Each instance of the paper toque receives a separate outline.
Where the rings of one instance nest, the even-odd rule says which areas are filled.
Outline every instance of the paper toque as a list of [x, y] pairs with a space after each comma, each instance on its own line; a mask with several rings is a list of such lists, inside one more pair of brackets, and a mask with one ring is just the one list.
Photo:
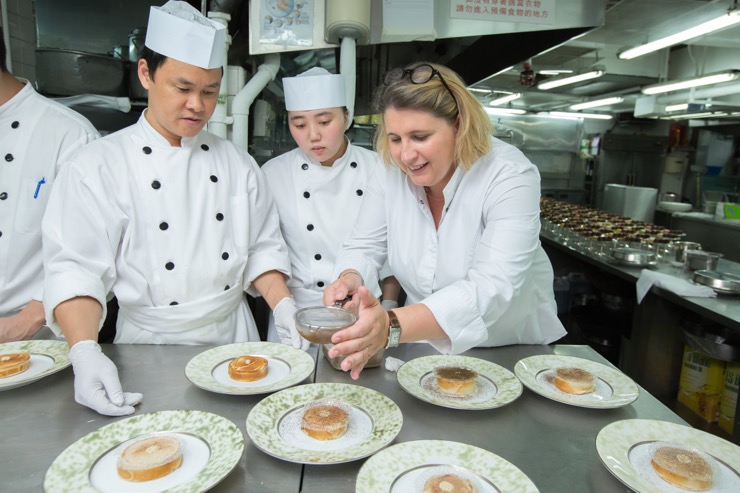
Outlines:
[[333, 74], [320, 67], [315, 67], [294, 77], [286, 77], [282, 79], [285, 96], [286, 110], [291, 111], [304, 111], [327, 108], [342, 107], [346, 106], [346, 99], [344, 77], [340, 74]]
[[204, 16], [196, 9], [184, 1], [171, 0], [159, 8], [151, 6], [145, 42], [145, 46], [158, 53], [181, 62], [207, 69], [211, 69], [223, 66], [224, 61], [226, 39], [228, 32], [225, 26]]

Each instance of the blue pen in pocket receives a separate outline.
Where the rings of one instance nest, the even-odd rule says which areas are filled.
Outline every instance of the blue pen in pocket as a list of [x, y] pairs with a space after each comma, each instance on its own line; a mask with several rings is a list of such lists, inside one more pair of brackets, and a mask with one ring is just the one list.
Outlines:
[[38, 196], [41, 186], [46, 183], [45, 181], [45, 177], [42, 177], [42, 179], [38, 181], [35, 191], [34, 196], [34, 198], [35, 200]]

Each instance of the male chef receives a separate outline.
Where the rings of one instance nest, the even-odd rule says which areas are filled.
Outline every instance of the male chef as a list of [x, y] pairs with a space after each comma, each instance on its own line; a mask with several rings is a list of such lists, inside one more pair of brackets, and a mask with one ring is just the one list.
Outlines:
[[[65, 167], [52, 194], [43, 224], [44, 256], [46, 270], [44, 302], [49, 326], [65, 334], [75, 375], [75, 401], [106, 415], [131, 415], [142, 394], [123, 392], [115, 365], [102, 352], [95, 339], [105, 314], [105, 294], [112, 290], [120, 303], [114, 343], [171, 344], [221, 344], [260, 339], [243, 293], [261, 294], [272, 309], [290, 295], [284, 278], [291, 273], [288, 252], [280, 232], [277, 211], [260, 169], [252, 158], [238, 147], [203, 130], [216, 107], [222, 73], [226, 29], [184, 2], [172, 0], [161, 7], [151, 7], [144, 52], [137, 66], [139, 79], [148, 93], [148, 107], [136, 124], [87, 145]], [[274, 313], [279, 324], [289, 323], [295, 331], [290, 302]]]
[[2, 27], [0, 30], [0, 342], [23, 340], [34, 337], [51, 336], [47, 329], [39, 331], [46, 321], [42, 304], [43, 268], [41, 237], [41, 222], [60, 164], [82, 146], [98, 137], [98, 133], [88, 120], [66, 107], [39, 95], [28, 80], [16, 78], [8, 71], [6, 61], [7, 52]]
[[[303, 307], [321, 305], [323, 301], [323, 288], [331, 283], [336, 256], [350, 232], [362, 203], [364, 189], [371, 177], [383, 164], [377, 153], [352, 144], [345, 134], [350, 122], [346, 101], [344, 75], [333, 74], [320, 67], [315, 67], [294, 77], [282, 78], [289, 130], [298, 147], [269, 161], [262, 167], [278, 207], [281, 229], [290, 253], [292, 276], [288, 284], [298, 306]], [[399, 305], [396, 300], [401, 287], [386, 267], [381, 277], [384, 281], [383, 305], [393, 309]], [[273, 323], [271, 318], [268, 330], [268, 340], [290, 343], [292, 335]]]

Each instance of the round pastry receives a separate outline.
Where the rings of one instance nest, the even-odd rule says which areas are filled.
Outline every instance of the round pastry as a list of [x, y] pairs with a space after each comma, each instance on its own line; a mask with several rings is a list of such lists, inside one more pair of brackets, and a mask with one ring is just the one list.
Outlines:
[[302, 431], [311, 437], [318, 440], [333, 440], [338, 438], [345, 434], [347, 430], [349, 422], [349, 413], [344, 404], [333, 401], [315, 401], [305, 405], [301, 425]]
[[682, 448], [670, 446], [663, 446], [656, 449], [651, 460], [651, 465], [659, 476], [666, 481], [680, 488], [692, 491], [703, 491], [711, 488], [713, 481], [713, 474], [710, 464], [699, 454], [693, 451]]
[[439, 367], [434, 369], [438, 385], [441, 390], [446, 393], [458, 395], [468, 395], [475, 391], [477, 385], [476, 381], [478, 373], [470, 369], [462, 367]]
[[268, 360], [258, 356], [243, 355], [231, 360], [228, 366], [228, 373], [229, 377], [235, 380], [245, 382], [250, 382], [259, 380], [263, 378], [267, 375], [268, 367]]
[[457, 475], [448, 473], [443, 475], [434, 476], [428, 479], [424, 485], [423, 493], [475, 493], [476, 490], [473, 484], [468, 480]]
[[26, 352], [21, 352], [19, 353], [12, 353], [0, 354], [0, 378], [4, 378], [24, 372], [30, 367], [30, 355]]
[[586, 394], [594, 391], [596, 379], [593, 374], [580, 368], [572, 367], [562, 367], [555, 370], [553, 382], [556, 387], [562, 391], [572, 394]]
[[118, 460], [117, 469], [119, 476], [128, 481], [141, 482], [161, 478], [179, 468], [182, 463], [182, 447], [180, 441], [176, 438], [168, 436], [155, 436], [134, 442], [125, 448]]

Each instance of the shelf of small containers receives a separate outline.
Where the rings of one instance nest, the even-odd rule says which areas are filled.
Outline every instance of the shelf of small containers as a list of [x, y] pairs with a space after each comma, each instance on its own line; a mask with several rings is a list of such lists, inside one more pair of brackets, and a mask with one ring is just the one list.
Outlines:
[[655, 252], [658, 258], [672, 256], [671, 244], [683, 240], [686, 235], [681, 231], [675, 230], [579, 205], [571, 204], [543, 196], [540, 200], [540, 215], [543, 231], [549, 233], [561, 243], [582, 252], [607, 257], [613, 248], [628, 247]]

